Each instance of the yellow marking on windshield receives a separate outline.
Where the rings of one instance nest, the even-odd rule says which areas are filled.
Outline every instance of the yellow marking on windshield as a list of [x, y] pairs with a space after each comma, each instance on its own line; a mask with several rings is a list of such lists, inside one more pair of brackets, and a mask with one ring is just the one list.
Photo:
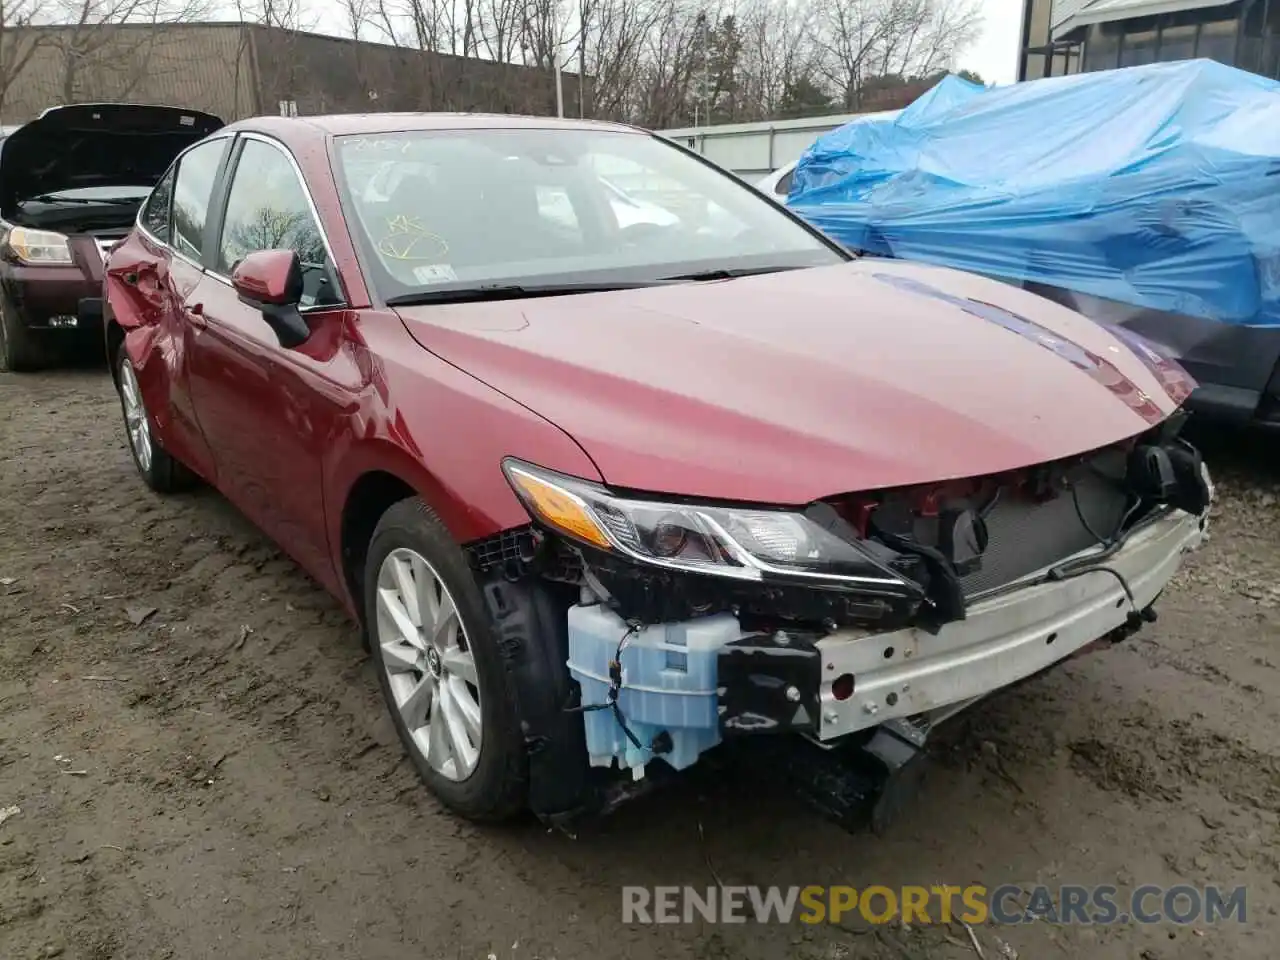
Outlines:
[[419, 261], [444, 262], [449, 251], [448, 243], [442, 238], [428, 231], [419, 218], [402, 214], [398, 214], [386, 218], [387, 232], [377, 246], [380, 253], [390, 259], [404, 261]]

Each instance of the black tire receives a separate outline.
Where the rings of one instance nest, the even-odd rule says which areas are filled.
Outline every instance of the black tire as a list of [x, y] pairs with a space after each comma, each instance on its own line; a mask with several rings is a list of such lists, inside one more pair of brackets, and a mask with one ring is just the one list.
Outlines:
[[194, 474], [180, 462], [165, 451], [155, 438], [150, 416], [143, 403], [142, 409], [147, 422], [147, 434], [150, 447], [150, 463], [145, 465], [129, 433], [128, 408], [125, 397], [125, 377], [132, 375], [133, 366], [122, 342], [114, 359], [116, 385], [126, 432], [126, 442], [139, 475], [150, 489], [163, 495], [188, 490], [196, 481]]
[[[479, 586], [463, 554], [435, 513], [417, 497], [398, 502], [385, 512], [376, 527], [367, 551], [364, 575], [364, 617], [366, 633], [384, 699], [405, 750], [428, 788], [448, 809], [474, 822], [499, 822], [520, 814], [527, 806], [527, 761], [516, 709], [514, 683]], [[428, 562], [452, 598], [476, 668], [481, 716], [481, 743], [475, 767], [467, 778], [454, 781], [433, 769], [408, 730], [395, 701], [377, 632], [377, 597], [379, 572], [385, 559], [396, 549], [410, 549]]]
[[48, 364], [47, 352], [37, 339], [33, 332], [23, 325], [15, 309], [6, 296], [0, 296], [0, 371], [21, 372], [35, 372]]

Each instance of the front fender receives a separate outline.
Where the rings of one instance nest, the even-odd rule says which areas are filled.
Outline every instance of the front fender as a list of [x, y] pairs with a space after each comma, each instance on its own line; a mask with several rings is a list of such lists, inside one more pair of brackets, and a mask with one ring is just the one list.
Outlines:
[[595, 465], [573, 438], [541, 416], [416, 344], [395, 315], [365, 314], [358, 323], [367, 345], [368, 381], [329, 444], [325, 460], [326, 518], [336, 569], [342, 570], [349, 545], [343, 543], [344, 520], [363, 479], [377, 473], [391, 476], [415, 492], [436, 512], [456, 543], [462, 545], [529, 522], [529, 517], [506, 481], [500, 463], [509, 455], [583, 478], [602, 480]]

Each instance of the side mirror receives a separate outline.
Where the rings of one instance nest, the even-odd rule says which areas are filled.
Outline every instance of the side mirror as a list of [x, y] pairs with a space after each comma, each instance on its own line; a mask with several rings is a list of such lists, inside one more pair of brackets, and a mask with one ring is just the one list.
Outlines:
[[303, 291], [303, 275], [297, 252], [287, 249], [272, 249], [253, 252], [244, 257], [233, 270], [231, 281], [242, 302], [261, 311], [265, 320], [275, 333], [282, 346], [290, 348], [300, 345], [309, 338], [311, 331], [298, 309]]

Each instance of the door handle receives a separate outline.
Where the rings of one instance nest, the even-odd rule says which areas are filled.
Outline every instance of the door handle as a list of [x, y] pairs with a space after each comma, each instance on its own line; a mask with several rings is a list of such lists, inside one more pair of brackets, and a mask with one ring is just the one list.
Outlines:
[[204, 313], [203, 303], [198, 302], [190, 305], [187, 309], [187, 315], [192, 325], [197, 328], [203, 329], [208, 326]]

